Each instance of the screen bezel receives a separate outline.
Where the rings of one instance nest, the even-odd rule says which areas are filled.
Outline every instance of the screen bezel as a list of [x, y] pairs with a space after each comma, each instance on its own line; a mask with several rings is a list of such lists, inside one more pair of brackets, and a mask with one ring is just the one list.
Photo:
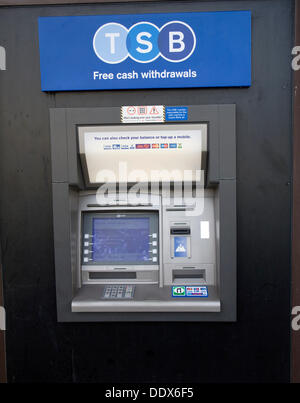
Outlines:
[[[144, 266], [148, 265], [150, 266], [157, 265], [159, 261], [159, 256], [160, 252], [159, 245], [159, 215], [157, 211], [125, 211], [119, 210], [115, 212], [82, 212], [82, 223], [81, 246], [81, 264], [85, 266]], [[158, 238], [152, 239], [157, 241], [157, 246], [154, 248], [157, 249], [157, 254], [153, 255], [158, 258], [156, 263], [151, 260], [147, 261], [111, 261], [96, 261], [84, 262], [84, 258], [85, 256], [83, 252], [84, 248], [84, 243], [86, 240], [84, 237], [85, 234], [93, 235], [93, 220], [99, 218], [111, 218], [115, 219], [130, 218], [149, 218], [149, 251], [151, 246], [150, 243], [152, 240], [151, 234], [156, 233]], [[152, 256], [151, 252], [149, 252], [149, 257]]]

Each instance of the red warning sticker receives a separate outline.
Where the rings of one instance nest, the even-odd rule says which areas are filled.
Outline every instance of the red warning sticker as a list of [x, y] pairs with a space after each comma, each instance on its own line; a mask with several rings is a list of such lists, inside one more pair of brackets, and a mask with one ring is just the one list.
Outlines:
[[165, 109], [163, 105], [150, 105], [146, 106], [121, 106], [121, 123], [161, 123], [165, 121]]

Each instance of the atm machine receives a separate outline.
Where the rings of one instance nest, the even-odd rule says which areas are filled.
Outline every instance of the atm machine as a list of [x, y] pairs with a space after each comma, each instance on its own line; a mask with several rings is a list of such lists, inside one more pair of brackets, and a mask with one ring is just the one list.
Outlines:
[[235, 105], [188, 106], [188, 118], [183, 122], [170, 122], [130, 124], [122, 124], [120, 108], [56, 108], [50, 110], [52, 166], [53, 220], [58, 321], [236, 321], [236, 160]]

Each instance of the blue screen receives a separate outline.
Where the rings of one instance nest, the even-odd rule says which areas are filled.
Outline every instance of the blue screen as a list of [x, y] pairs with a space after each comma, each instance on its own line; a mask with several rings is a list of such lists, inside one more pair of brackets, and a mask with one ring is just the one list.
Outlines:
[[178, 236], [174, 237], [174, 257], [187, 257], [187, 237], [181, 236]]
[[142, 263], [149, 260], [149, 218], [145, 217], [138, 218], [134, 217], [130, 218], [93, 218], [93, 262], [121, 262], [123, 263], [130, 262]]

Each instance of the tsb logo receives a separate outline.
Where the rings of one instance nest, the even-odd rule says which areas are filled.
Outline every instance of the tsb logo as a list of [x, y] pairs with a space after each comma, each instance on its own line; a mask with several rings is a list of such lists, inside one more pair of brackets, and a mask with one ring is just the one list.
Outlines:
[[129, 29], [118, 23], [109, 23], [102, 26], [98, 29], [94, 36], [93, 43], [94, 50], [99, 59], [106, 63], [112, 64], [116, 64], [125, 60], [128, 56], [135, 61], [141, 63], [146, 63], [151, 62], [161, 56], [166, 60], [170, 62], [182, 62], [191, 56], [194, 51], [196, 44], [196, 38], [193, 30], [188, 24], [178, 21], [171, 21], [162, 26], [160, 29], [155, 25], [149, 22], [140, 22], [134, 25]]

